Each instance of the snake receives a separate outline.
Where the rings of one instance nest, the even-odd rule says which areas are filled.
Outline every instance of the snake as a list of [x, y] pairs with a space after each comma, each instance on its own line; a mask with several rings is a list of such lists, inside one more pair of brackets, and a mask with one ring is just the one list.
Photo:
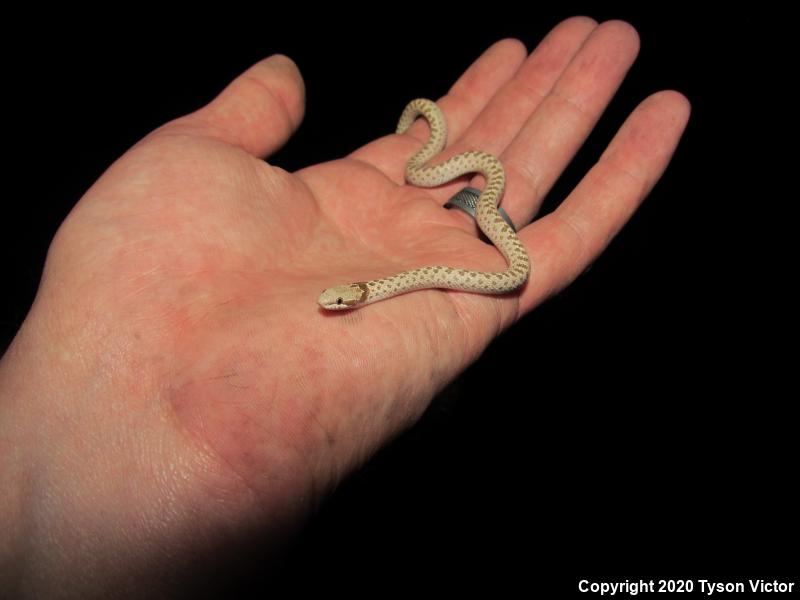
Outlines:
[[337, 285], [325, 289], [318, 299], [318, 304], [326, 310], [344, 310], [357, 308], [415, 290], [440, 288], [484, 294], [504, 294], [518, 289], [527, 281], [531, 272], [531, 261], [515, 230], [502, 218], [497, 207], [505, 187], [505, 172], [501, 162], [494, 156], [481, 150], [464, 152], [433, 166], [426, 164], [443, 150], [447, 141], [447, 124], [443, 113], [436, 103], [428, 99], [418, 98], [408, 103], [401, 115], [396, 130], [397, 135], [405, 133], [420, 115], [428, 122], [430, 133], [427, 141], [406, 163], [405, 180], [412, 185], [429, 188], [441, 185], [469, 173], [478, 173], [484, 176], [486, 183], [477, 201], [475, 218], [480, 229], [505, 258], [508, 266], [504, 271], [483, 271], [436, 265], [416, 268], [378, 279]]

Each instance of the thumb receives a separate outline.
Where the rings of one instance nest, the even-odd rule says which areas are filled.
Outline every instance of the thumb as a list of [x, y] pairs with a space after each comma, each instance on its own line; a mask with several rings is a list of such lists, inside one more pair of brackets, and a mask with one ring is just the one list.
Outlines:
[[287, 142], [302, 121], [305, 105], [305, 89], [300, 71], [291, 59], [282, 55], [274, 55], [257, 63], [239, 76], [231, 83], [208, 105], [177, 121], [194, 129], [200, 129], [203, 134], [242, 148], [255, 156], [264, 157], [274, 152]]

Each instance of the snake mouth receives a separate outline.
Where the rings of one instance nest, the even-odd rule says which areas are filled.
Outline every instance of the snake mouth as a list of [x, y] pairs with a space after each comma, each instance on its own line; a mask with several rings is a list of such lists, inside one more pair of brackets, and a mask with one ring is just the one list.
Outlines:
[[320, 306], [326, 310], [339, 311], [349, 310], [354, 307], [348, 306], [345, 304], [324, 304], [320, 303]]
[[330, 288], [324, 290], [318, 299], [318, 305], [327, 310], [345, 310], [351, 308], [359, 302], [356, 300], [352, 300], [339, 293]]
[[342, 303], [341, 304], [335, 303], [328, 303], [320, 302], [319, 305], [326, 310], [333, 311], [340, 311], [347, 310], [352, 308], [352, 306]]

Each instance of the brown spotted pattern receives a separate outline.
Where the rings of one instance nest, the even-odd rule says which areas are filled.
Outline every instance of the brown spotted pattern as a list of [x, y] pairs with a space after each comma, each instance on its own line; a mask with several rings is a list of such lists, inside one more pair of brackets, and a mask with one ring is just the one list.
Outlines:
[[411, 184], [422, 187], [436, 187], [467, 173], [480, 173], [486, 178], [486, 185], [477, 202], [476, 219], [480, 228], [502, 254], [509, 264], [505, 271], [489, 272], [462, 269], [446, 266], [426, 266], [403, 272], [380, 279], [354, 284], [362, 292], [357, 300], [344, 305], [332, 306], [324, 298], [335, 297], [337, 293], [323, 293], [319, 302], [325, 308], [336, 309], [357, 307], [400, 294], [421, 289], [444, 288], [489, 294], [500, 294], [513, 291], [525, 283], [531, 273], [531, 265], [527, 252], [514, 231], [502, 218], [496, 208], [505, 186], [504, 168], [496, 157], [481, 151], [471, 151], [460, 154], [434, 166], [425, 166], [428, 161], [444, 149], [447, 137], [447, 128], [443, 113], [434, 102], [426, 99], [415, 99], [406, 106], [398, 122], [397, 133], [403, 134], [421, 114], [430, 125], [429, 139], [423, 147], [408, 160], [405, 174], [406, 180]]

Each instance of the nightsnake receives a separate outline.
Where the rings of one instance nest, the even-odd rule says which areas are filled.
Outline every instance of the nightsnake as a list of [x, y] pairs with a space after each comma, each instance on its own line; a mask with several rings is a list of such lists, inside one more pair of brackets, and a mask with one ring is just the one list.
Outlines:
[[505, 271], [487, 272], [444, 266], [428, 266], [402, 272], [380, 279], [334, 286], [323, 291], [318, 300], [320, 307], [330, 310], [352, 309], [414, 290], [437, 288], [444, 288], [488, 294], [501, 294], [515, 290], [525, 283], [531, 273], [531, 264], [527, 253], [516, 233], [503, 219], [498, 211], [497, 205], [505, 186], [505, 172], [499, 160], [486, 152], [478, 151], [465, 152], [434, 166], [424, 166], [428, 161], [444, 149], [447, 138], [447, 126], [443, 113], [433, 101], [425, 99], [415, 99], [406, 106], [398, 122], [396, 133], [402, 135], [421, 114], [429, 123], [430, 133], [427, 143], [407, 161], [405, 179], [411, 184], [422, 187], [435, 187], [468, 173], [480, 173], [486, 178], [486, 184], [477, 202], [476, 219], [481, 230], [502, 254], [509, 264]]

